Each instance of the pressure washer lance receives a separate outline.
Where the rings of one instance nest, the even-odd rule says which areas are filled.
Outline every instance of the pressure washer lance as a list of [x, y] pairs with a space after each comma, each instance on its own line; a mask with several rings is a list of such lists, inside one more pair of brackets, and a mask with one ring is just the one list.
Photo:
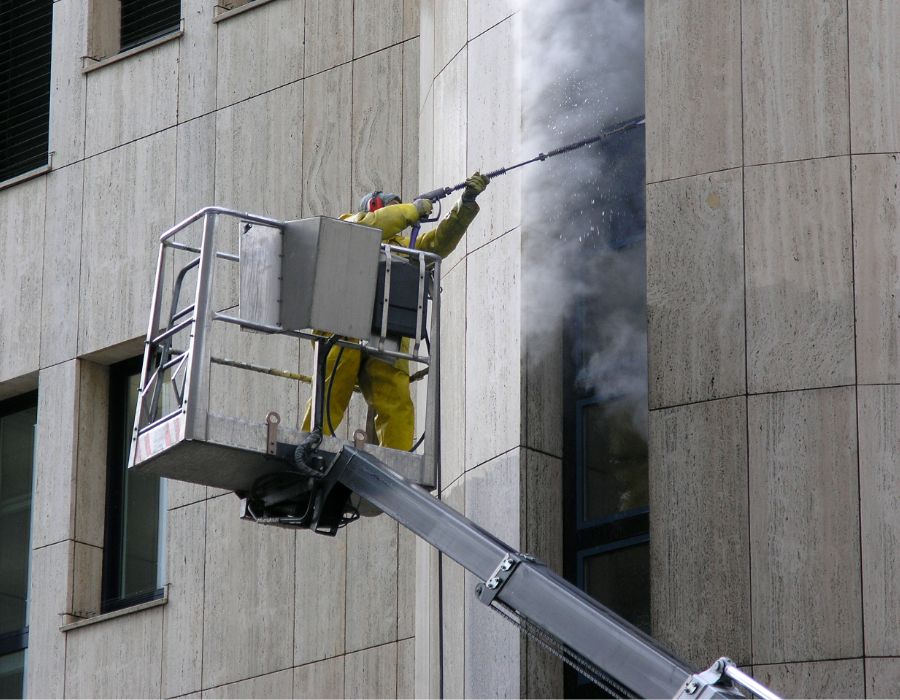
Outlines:
[[[645, 115], [641, 115], [615, 124], [596, 135], [538, 155], [522, 162], [485, 173], [483, 174], [490, 179], [494, 178], [526, 165], [579, 149], [621, 133], [627, 132], [645, 123]], [[436, 203], [454, 192], [465, 188], [467, 183], [463, 182], [451, 187], [441, 187], [425, 193], [417, 195], [414, 199], [427, 199]], [[409, 247], [414, 249], [420, 226], [416, 224], [413, 228], [410, 239]], [[421, 220], [421, 222], [430, 222], [437, 221], [440, 217], [440, 206], [438, 211], [433, 217]]]

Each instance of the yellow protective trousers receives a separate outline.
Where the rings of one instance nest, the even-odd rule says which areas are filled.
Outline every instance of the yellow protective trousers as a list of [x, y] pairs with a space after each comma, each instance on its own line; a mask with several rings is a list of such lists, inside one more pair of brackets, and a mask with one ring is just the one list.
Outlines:
[[[331, 424], [336, 429], [343, 418], [351, 399], [354, 386], [358, 384], [367, 403], [375, 411], [375, 426], [379, 444], [386, 447], [406, 451], [412, 450], [414, 429], [414, 410], [409, 388], [409, 375], [406, 361], [401, 366], [363, 354], [359, 349], [331, 347], [326, 362], [323, 404], [325, 413], [323, 431], [326, 436], [331, 434], [327, 415], [331, 420]], [[308, 402], [301, 430], [308, 432], [311, 428], [311, 406]], [[335, 371], [335, 364], [340, 354], [340, 360]]]

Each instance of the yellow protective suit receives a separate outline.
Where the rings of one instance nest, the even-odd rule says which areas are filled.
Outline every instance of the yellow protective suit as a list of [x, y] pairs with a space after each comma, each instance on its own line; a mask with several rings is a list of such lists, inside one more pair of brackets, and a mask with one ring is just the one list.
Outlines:
[[[412, 449], [414, 432], [414, 411], [409, 388], [409, 370], [407, 361], [401, 360], [393, 363], [367, 355], [357, 349], [333, 347], [326, 360], [326, 367], [324, 404], [335, 430], [342, 420], [350, 401], [354, 385], [358, 384], [368, 405], [374, 409], [376, 434], [380, 445], [400, 450], [408, 451]], [[435, 229], [419, 234], [415, 248], [445, 257], [454, 250], [479, 210], [478, 203], [459, 200]], [[382, 241], [394, 245], [409, 247], [409, 233], [405, 230], [419, 221], [419, 214], [414, 204], [404, 203], [384, 207], [375, 211], [341, 215], [342, 220], [372, 226], [382, 231]], [[301, 430], [311, 430], [311, 407], [308, 403]], [[324, 434], [330, 434], [328, 416], [325, 416], [323, 430]], [[335, 363], [340, 353], [340, 361], [335, 375]], [[330, 401], [327, 392], [331, 385]]]

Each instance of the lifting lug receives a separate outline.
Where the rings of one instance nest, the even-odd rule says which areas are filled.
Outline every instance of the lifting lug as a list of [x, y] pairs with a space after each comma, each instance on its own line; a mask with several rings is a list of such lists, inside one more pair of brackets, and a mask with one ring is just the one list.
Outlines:
[[281, 419], [279, 414], [275, 411], [270, 411], [266, 417], [267, 440], [266, 449], [266, 453], [272, 456], [276, 455], [277, 449], [278, 426]]

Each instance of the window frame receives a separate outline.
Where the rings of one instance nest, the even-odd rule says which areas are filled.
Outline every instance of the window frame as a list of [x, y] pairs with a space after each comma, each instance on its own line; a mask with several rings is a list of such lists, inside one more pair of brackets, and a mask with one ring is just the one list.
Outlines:
[[107, 449], [106, 489], [103, 556], [100, 613], [105, 614], [165, 598], [165, 586], [162, 582], [165, 574], [165, 554], [163, 545], [166, 535], [166, 496], [165, 479], [159, 478], [159, 497], [157, 511], [157, 537], [156, 588], [138, 593], [121, 595], [121, 572], [123, 545], [127, 525], [124, 521], [122, 504], [124, 495], [126, 472], [128, 468], [127, 459], [122, 459], [132, 427], [123, 424], [127, 413], [127, 382], [130, 377], [139, 376], [142, 368], [142, 356], [136, 356], [109, 367], [109, 425]]

